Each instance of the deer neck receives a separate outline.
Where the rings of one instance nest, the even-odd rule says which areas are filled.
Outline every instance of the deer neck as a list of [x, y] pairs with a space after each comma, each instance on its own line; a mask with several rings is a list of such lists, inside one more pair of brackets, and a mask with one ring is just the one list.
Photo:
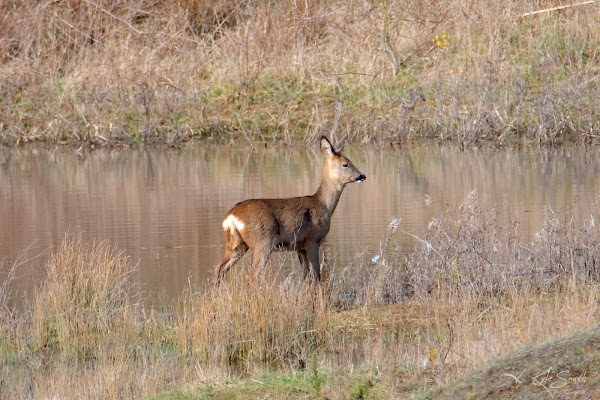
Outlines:
[[328, 209], [330, 215], [332, 214], [337, 206], [339, 199], [344, 188], [344, 186], [330, 180], [329, 180], [324, 176], [318, 189], [314, 196], [317, 199]]

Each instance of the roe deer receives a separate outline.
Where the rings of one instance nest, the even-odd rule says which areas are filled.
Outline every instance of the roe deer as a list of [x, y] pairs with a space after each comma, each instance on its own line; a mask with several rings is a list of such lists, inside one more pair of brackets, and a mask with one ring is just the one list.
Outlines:
[[223, 227], [226, 238], [226, 250], [222, 261], [215, 269], [217, 284], [221, 281], [226, 273], [250, 248], [253, 252], [252, 267], [256, 275], [262, 270], [273, 250], [283, 250], [296, 251], [304, 272], [305, 279], [311, 272], [314, 280], [320, 281], [319, 249], [329, 231], [331, 218], [345, 185], [352, 182], [362, 182], [367, 178], [346, 157], [341, 154], [347, 135], [334, 147], [324, 135], [320, 140], [320, 147], [326, 158], [324, 165], [321, 184], [315, 194], [301, 197], [278, 199], [251, 199], [238, 203], [224, 216]]

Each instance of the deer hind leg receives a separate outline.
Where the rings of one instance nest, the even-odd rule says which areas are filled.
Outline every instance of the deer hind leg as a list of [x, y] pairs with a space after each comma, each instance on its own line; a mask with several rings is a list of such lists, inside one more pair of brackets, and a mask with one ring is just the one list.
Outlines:
[[263, 271], [272, 251], [272, 248], [266, 248], [264, 249], [253, 249], [254, 251], [252, 263], [247, 280], [248, 278], [249, 282], [252, 278], [256, 282], [261, 275]]
[[216, 282], [219, 283], [230, 268], [238, 262], [247, 251], [248, 247], [237, 231], [228, 230], [225, 231], [226, 239], [226, 250], [222, 261], [215, 269]]

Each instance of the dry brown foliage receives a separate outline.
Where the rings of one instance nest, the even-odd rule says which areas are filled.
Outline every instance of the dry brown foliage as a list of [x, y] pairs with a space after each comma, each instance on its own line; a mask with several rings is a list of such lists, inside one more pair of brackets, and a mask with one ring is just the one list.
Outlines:
[[343, 131], [360, 140], [386, 142], [428, 137], [461, 143], [531, 141], [550, 144], [571, 141], [598, 141], [598, 62], [600, 42], [593, 27], [600, 26], [596, 4], [527, 16], [522, 14], [555, 5], [551, 2], [445, 0], [440, 2], [358, 1], [214, 1], [210, 0], [164, 1], [67, 0], [35, 2], [16, 0], [3, 2], [0, 16], [0, 95], [1, 112], [0, 141], [10, 144], [39, 140], [113, 145], [120, 142], [155, 141], [174, 144], [195, 136], [251, 140], [311, 140], [322, 132]]

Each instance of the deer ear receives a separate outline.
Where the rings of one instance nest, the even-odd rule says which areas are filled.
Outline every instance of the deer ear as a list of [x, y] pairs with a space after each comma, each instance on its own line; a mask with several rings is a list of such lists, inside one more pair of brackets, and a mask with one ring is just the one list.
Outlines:
[[348, 137], [347, 133], [342, 139], [337, 142], [335, 146], [335, 150], [337, 153], [341, 153], [342, 152], [346, 141]]
[[324, 136], [322, 136], [320, 141], [321, 149], [325, 155], [329, 158], [333, 158], [336, 154], [336, 152], [329, 140]]

